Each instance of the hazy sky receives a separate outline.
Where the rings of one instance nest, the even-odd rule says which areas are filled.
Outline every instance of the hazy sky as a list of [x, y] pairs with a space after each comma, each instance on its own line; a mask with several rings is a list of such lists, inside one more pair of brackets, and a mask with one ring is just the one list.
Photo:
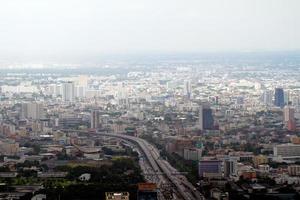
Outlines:
[[53, 55], [81, 55], [116, 54], [158, 52], [197, 52], [220, 51], [245, 51], [268, 50], [291, 50], [300, 49], [300, 0], [0, 0], [0, 56], [15, 56], [19, 57]]

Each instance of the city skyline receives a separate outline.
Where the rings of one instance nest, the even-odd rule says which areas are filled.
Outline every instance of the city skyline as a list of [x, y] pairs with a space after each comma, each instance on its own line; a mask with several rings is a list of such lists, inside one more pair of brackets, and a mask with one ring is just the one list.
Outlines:
[[300, 200], [300, 21], [300, 0], [129, 0], [10, 0], [0, 2], [0, 199], [7, 200], [61, 200], [262, 200]]

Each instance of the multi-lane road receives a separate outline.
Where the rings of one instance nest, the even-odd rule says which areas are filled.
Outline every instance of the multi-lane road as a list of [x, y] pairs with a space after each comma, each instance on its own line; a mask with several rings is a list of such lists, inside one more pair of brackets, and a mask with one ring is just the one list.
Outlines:
[[[113, 137], [135, 143], [141, 152], [145, 157], [147, 159], [149, 168], [148, 171], [153, 174], [158, 185], [167, 184], [171, 184], [175, 189], [175, 195], [176, 199], [191, 200], [203, 200], [205, 199], [203, 195], [187, 180], [185, 176], [184, 176], [174, 168], [165, 160], [160, 157], [159, 150], [151, 144], [145, 140], [137, 137], [120, 134], [110, 133], [105, 133], [97, 132], [96, 135], [101, 136]], [[69, 132], [90, 133], [86, 131], [73, 130], [61, 130], [64, 131]]]
[[156, 175], [160, 183], [171, 183], [172, 186], [175, 187], [176, 192], [178, 195], [178, 199], [191, 200], [199, 200], [204, 199], [203, 195], [183, 176], [165, 160], [160, 158], [158, 149], [143, 139], [131, 136], [111, 133], [96, 133], [99, 135], [119, 138], [133, 142], [137, 144], [139, 148], [143, 153], [148, 161], [150, 166], [151, 166], [152, 170]]

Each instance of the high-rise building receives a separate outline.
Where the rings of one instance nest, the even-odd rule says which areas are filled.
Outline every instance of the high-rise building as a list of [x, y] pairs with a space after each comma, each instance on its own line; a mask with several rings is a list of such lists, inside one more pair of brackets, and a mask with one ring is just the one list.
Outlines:
[[237, 159], [233, 158], [228, 158], [224, 160], [224, 177], [229, 177], [233, 175], [236, 175], [237, 170], [236, 167], [237, 163]]
[[273, 93], [271, 90], [265, 90], [263, 93], [262, 98], [262, 102], [266, 105], [272, 105]]
[[290, 92], [288, 91], [284, 91], [284, 103], [285, 105], [289, 105], [290, 101]]
[[283, 114], [284, 112], [284, 122], [287, 122], [291, 120], [295, 120], [294, 113], [294, 108], [293, 108], [289, 106], [285, 106], [283, 112], [284, 110]]
[[289, 106], [285, 106], [283, 110], [283, 115], [284, 113], [283, 119], [286, 126], [289, 131], [295, 131], [296, 129], [296, 123], [294, 113], [294, 108], [293, 108]]
[[96, 129], [99, 128], [99, 111], [97, 110], [92, 110], [91, 115], [91, 127], [92, 129]]
[[189, 81], [185, 81], [184, 86], [184, 94], [189, 100], [191, 97], [191, 82], [188, 80]]
[[62, 93], [63, 101], [73, 102], [75, 99], [75, 87], [73, 82], [66, 82], [68, 83], [63, 83], [62, 90], [63, 92]]
[[214, 119], [212, 114], [212, 110], [211, 108], [207, 106], [201, 105], [199, 108], [199, 126], [200, 130], [209, 130], [213, 129], [214, 125]]
[[82, 98], [86, 96], [86, 87], [84, 86], [75, 86], [75, 97]]
[[31, 119], [35, 120], [40, 119], [44, 117], [44, 107], [42, 103], [39, 103], [35, 102], [33, 103], [23, 103], [21, 108], [22, 114], [21, 114], [23, 118]]
[[283, 108], [284, 106], [284, 92], [282, 88], [275, 88], [275, 98], [274, 105], [278, 107]]
[[54, 97], [56, 97], [62, 94], [62, 86], [57, 84], [51, 84], [48, 86], [47, 93], [49, 95], [50, 95]]

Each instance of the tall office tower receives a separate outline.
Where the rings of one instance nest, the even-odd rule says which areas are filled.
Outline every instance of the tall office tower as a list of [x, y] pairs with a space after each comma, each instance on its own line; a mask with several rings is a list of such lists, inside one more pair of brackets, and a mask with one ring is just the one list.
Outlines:
[[287, 122], [291, 120], [295, 120], [294, 113], [294, 108], [293, 108], [289, 106], [285, 106], [283, 110], [284, 112], [284, 122]]
[[212, 114], [212, 110], [209, 106], [203, 105], [202, 104], [199, 108], [199, 126], [200, 130], [208, 130], [213, 129], [214, 123], [214, 119]]
[[75, 90], [74, 83], [72, 82], [66, 82], [68, 83], [63, 83], [62, 87], [63, 91], [62, 89], [63, 92], [62, 97], [63, 97], [63, 101], [66, 101], [73, 102], [75, 98]]
[[236, 174], [236, 170], [237, 160], [238, 159], [228, 158], [224, 160], [224, 177], [229, 177]]
[[283, 119], [284, 117], [284, 123], [285, 123], [288, 130], [291, 131], [295, 131], [296, 129], [296, 123], [294, 113], [294, 108], [292, 108], [289, 106], [285, 106], [284, 108], [283, 115], [284, 113]]
[[124, 82], [120, 84], [119, 85], [117, 93], [118, 101], [119, 105], [126, 106], [127, 108], [130, 107], [130, 102], [128, 96], [129, 98], [129, 90], [125, 83]]
[[44, 117], [44, 109], [43, 104], [34, 102], [35, 103], [23, 103], [22, 106], [22, 117], [29, 119], [31, 119], [35, 120], [40, 119]]
[[191, 97], [191, 83], [188, 79], [188, 81], [185, 81], [184, 84], [184, 94], [189, 100]]
[[262, 102], [266, 105], [272, 105], [273, 92], [270, 90], [265, 90], [263, 93], [262, 98]]
[[290, 97], [290, 92], [288, 91], [284, 91], [284, 103], [285, 105], [289, 105]]
[[283, 108], [284, 106], [284, 92], [282, 88], [275, 88], [275, 98], [274, 105], [278, 107]]
[[99, 111], [97, 110], [92, 110], [91, 115], [91, 127], [92, 129], [96, 129], [99, 128]]

